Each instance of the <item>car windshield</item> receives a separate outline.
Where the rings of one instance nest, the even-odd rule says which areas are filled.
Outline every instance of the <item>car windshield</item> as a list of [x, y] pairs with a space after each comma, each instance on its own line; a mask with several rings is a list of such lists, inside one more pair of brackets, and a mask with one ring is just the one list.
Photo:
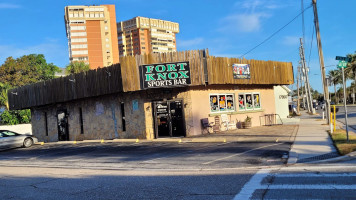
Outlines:
[[6, 137], [15, 136], [19, 135], [19, 134], [9, 131], [0, 131], [0, 135], [1, 133], [2, 137]]

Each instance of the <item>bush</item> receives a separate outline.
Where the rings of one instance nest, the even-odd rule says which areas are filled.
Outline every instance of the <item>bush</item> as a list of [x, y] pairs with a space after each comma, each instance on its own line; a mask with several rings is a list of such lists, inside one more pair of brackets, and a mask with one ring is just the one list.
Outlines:
[[30, 123], [31, 121], [31, 113], [29, 109], [25, 109], [27, 110], [11, 111], [9, 111], [5, 110], [4, 112], [0, 114], [0, 120], [1, 124], [9, 125], [13, 125], [26, 123]]

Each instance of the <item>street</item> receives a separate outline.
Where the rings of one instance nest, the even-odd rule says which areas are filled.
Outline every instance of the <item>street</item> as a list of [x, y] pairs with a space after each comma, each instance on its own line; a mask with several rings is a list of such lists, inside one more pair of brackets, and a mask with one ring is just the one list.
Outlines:
[[37, 145], [28, 149], [20, 148], [0, 152], [0, 164], [1, 168], [0, 175], [0, 199], [232, 199], [260, 167], [281, 166], [287, 161], [280, 158], [288, 152], [291, 143], [274, 143], [262, 142], [258, 143], [244, 142], [227, 142], [225, 143], [109, 143], [53, 144]]
[[[348, 123], [349, 127], [356, 129], [356, 106], [351, 105], [347, 105], [348, 117]], [[345, 124], [345, 111], [344, 106], [337, 106], [338, 110], [339, 109], [337, 113], [336, 114], [336, 120], [344, 124]], [[321, 107], [319, 105], [318, 110], [315, 111], [320, 114], [321, 117], [322, 115], [323, 110], [319, 108]]]

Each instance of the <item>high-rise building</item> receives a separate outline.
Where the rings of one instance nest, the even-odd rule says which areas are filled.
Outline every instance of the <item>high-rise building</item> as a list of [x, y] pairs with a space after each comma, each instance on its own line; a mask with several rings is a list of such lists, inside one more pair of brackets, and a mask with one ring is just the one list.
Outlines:
[[176, 38], [175, 34], [179, 32], [179, 24], [174, 22], [167, 21], [158, 19], [154, 19], [142, 17], [135, 17], [135, 18], [117, 23], [118, 40], [119, 48], [119, 52], [120, 56], [142, 54], [167, 52], [171, 52], [176, 51]]
[[115, 5], [102, 5], [98, 6], [65, 6], [65, 21], [69, 50], [69, 57], [70, 61], [83, 61], [89, 64], [91, 69], [108, 66], [119, 62], [118, 44], [117, 37], [117, 30], [115, 9]]

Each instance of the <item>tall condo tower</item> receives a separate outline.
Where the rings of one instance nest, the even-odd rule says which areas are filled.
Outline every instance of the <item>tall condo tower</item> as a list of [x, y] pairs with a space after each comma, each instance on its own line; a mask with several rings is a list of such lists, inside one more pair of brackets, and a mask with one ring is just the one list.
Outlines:
[[89, 64], [91, 69], [109, 66], [119, 62], [119, 58], [117, 34], [117, 30], [115, 9], [115, 5], [101, 5], [97, 6], [65, 6], [65, 23], [68, 42], [69, 58], [70, 62], [77, 61], [83, 61]]
[[172, 52], [177, 50], [176, 45], [176, 38], [175, 34], [179, 32], [179, 25], [178, 23], [162, 20], [143, 17], [135, 17], [135, 18], [117, 23], [118, 40], [119, 48], [119, 52], [120, 56], [133, 55], [139, 54], [158, 53]]

